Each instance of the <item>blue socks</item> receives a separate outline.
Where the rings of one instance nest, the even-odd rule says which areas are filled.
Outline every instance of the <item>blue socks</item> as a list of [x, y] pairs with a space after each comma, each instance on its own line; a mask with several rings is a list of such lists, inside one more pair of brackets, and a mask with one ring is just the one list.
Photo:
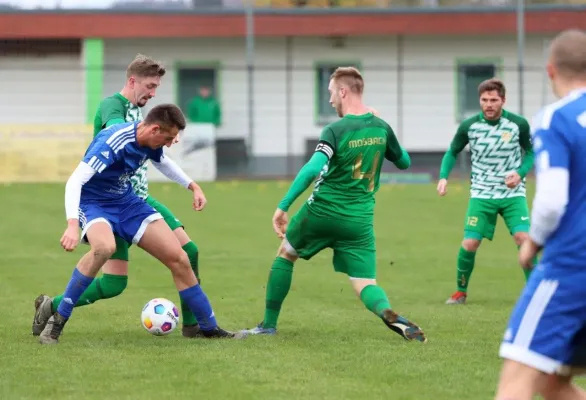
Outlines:
[[71, 316], [74, 306], [87, 288], [95, 278], [83, 275], [76, 267], [73, 272], [70, 282], [69, 282], [63, 295], [63, 299], [57, 308], [57, 312], [62, 316], [67, 319]]
[[[217, 327], [217, 324], [212, 307], [206, 295], [202, 290], [199, 284], [178, 292], [181, 298], [185, 301], [196, 318], [201, 330], [206, 331], [210, 331]], [[83, 275], [76, 267], [63, 295], [63, 299], [57, 308], [57, 312], [66, 319], [70, 318], [75, 305], [84, 292], [92, 282], [94, 278]]]
[[217, 324], [212, 307], [206, 295], [202, 290], [199, 284], [196, 285], [183, 290], [179, 292], [181, 298], [188, 306], [195, 316], [198, 323], [202, 331], [210, 331], [217, 327]]

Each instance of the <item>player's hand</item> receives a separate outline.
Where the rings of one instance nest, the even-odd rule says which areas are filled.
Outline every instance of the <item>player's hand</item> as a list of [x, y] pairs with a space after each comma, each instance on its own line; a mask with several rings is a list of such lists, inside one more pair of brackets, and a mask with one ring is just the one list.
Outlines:
[[196, 211], [200, 211], [204, 208], [207, 203], [207, 200], [203, 191], [199, 186], [193, 182], [190, 184], [190, 188], [193, 192], [193, 207]]
[[520, 175], [516, 172], [512, 172], [507, 175], [505, 179], [505, 183], [508, 188], [514, 188], [521, 183], [521, 179]]
[[74, 250], [77, 246], [79, 242], [79, 230], [77, 220], [68, 221], [68, 226], [63, 235], [60, 241], [61, 245], [66, 251], [70, 252]]
[[284, 239], [288, 221], [288, 217], [286, 212], [278, 208], [277, 209], [272, 217], [273, 228], [275, 232], [280, 239]]
[[519, 262], [521, 266], [525, 269], [531, 269], [533, 266], [533, 261], [540, 249], [540, 246], [538, 245], [530, 239], [526, 239], [521, 245], [519, 251]]
[[446, 195], [447, 191], [447, 185], [448, 183], [446, 179], [440, 179], [437, 186], [437, 191], [440, 196], [442, 196]]

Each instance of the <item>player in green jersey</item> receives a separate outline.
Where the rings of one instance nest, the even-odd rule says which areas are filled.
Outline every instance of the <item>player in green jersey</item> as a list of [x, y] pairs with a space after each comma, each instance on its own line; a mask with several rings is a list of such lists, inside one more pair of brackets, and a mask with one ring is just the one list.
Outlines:
[[[471, 151], [471, 186], [468, 210], [465, 218], [464, 235], [457, 261], [457, 291], [447, 300], [445, 304], [465, 304], [470, 277], [473, 271], [476, 253], [483, 239], [493, 240], [498, 215], [502, 216], [509, 231], [518, 247], [527, 238], [530, 224], [528, 203], [526, 198], [525, 177], [532, 167], [534, 160], [529, 125], [525, 118], [503, 109], [506, 96], [505, 84], [497, 79], [490, 79], [481, 83], [478, 88], [481, 109], [480, 113], [467, 119], [460, 124], [448, 150], [443, 157], [437, 191], [441, 197], [447, 193], [447, 180], [451, 171], [455, 164], [457, 155], [469, 144]], [[525, 269], [525, 277], [528, 278], [531, 270]]]
[[[127, 80], [123, 89], [118, 93], [106, 98], [100, 103], [94, 119], [94, 136], [104, 128], [121, 122], [139, 121], [143, 119], [141, 110], [155, 94], [166, 71], [160, 62], [139, 54], [127, 68]], [[128, 278], [129, 243], [116, 236], [116, 251], [102, 269], [102, 276], [94, 280], [75, 305], [76, 307], [91, 304], [101, 299], [113, 298], [121, 294], [127, 286]], [[148, 194], [147, 163], [131, 178], [132, 186], [136, 194], [158, 211], [178, 238], [183, 249], [187, 253], [194, 273], [199, 281], [198, 257], [199, 253], [198, 248], [185, 232], [183, 224], [177, 219], [169, 209]], [[56, 310], [63, 298], [63, 294], [52, 298], [42, 294], [35, 301], [35, 316], [32, 327], [34, 336], [40, 334], [49, 318]], [[187, 305], [181, 300], [182, 317], [183, 321], [182, 334], [186, 337], [199, 337], [201, 334], [195, 317]], [[181, 183], [193, 192], [196, 210], [201, 210], [205, 206], [206, 198], [200, 187], [183, 173], [183, 176], [176, 176], [174, 180]]]
[[[308, 260], [325, 248], [333, 249], [333, 264], [335, 271], [347, 274], [356, 294], [368, 309], [380, 318], [392, 330], [407, 340], [427, 341], [424, 333], [418, 326], [396, 313], [391, 307], [385, 291], [376, 283], [376, 256], [373, 220], [375, 201], [383, 158], [387, 159], [401, 169], [407, 169], [411, 162], [407, 152], [400, 146], [392, 129], [386, 122], [372, 114], [362, 101], [364, 82], [359, 70], [351, 67], [338, 68], [332, 75], [329, 83], [330, 101], [342, 119], [325, 127], [322, 132], [315, 152], [310, 160], [299, 172], [286, 195], [279, 205], [273, 217], [273, 227], [279, 238], [283, 239], [271, 269], [266, 290], [266, 306], [264, 320], [255, 328], [241, 331], [241, 334], [275, 334], [280, 310], [291, 284], [294, 262], [299, 258]], [[313, 193], [288, 224], [287, 211], [296, 198], [301, 195], [319, 174]]]

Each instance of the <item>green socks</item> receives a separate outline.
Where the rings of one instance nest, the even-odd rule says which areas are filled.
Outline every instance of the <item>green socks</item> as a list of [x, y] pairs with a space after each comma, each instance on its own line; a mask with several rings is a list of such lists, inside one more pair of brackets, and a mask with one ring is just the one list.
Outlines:
[[[111, 298], [117, 296], [123, 292], [127, 286], [128, 280], [127, 276], [104, 274], [99, 278], [94, 279], [88, 288], [84, 292], [74, 307], [78, 307], [91, 304], [101, 299]], [[55, 312], [63, 298], [63, 295], [59, 295], [54, 298], [52, 304], [52, 311]]]
[[[474, 268], [474, 264], [476, 252], [469, 252], [461, 247], [459, 251], [457, 265], [457, 283], [458, 291], [466, 292], [469, 283], [470, 277]], [[531, 270], [522, 269], [525, 275], [525, 278], [527, 281], [531, 273]], [[538, 261], [537, 257], [535, 257], [532, 265], [537, 265]]]
[[272, 265], [268, 280], [266, 292], [266, 304], [265, 315], [263, 323], [263, 328], [276, 328], [282, 304], [286, 297], [290, 288], [292, 280], [293, 268], [294, 264], [290, 261], [281, 257], [276, 257]]
[[476, 252], [470, 252], [461, 247], [458, 254], [457, 265], [457, 285], [458, 291], [466, 292], [469, 283], [470, 277], [474, 268], [474, 264]]
[[[124, 291], [127, 286], [128, 280], [127, 276], [104, 274], [100, 278], [96, 278], [85, 291], [75, 305], [77, 307], [91, 304], [99, 300], [110, 298], [120, 295]], [[194, 242], [189, 242], [182, 248], [187, 254], [192, 268], [199, 281], [198, 258], [199, 253], [197, 247]], [[187, 305], [181, 299], [181, 306], [183, 317], [183, 325], [193, 325], [197, 324], [197, 320]], [[56, 312], [58, 306], [63, 299], [63, 295], [59, 295], [54, 298], [52, 304], [52, 311]]]
[[[200, 284], [201, 284], [200, 277], [199, 278], [198, 259], [199, 253], [198, 248], [194, 242], [190, 241], [182, 247], [187, 254], [190, 261], [191, 267]], [[187, 303], [181, 297], [181, 307], [183, 319], [183, 325], [196, 325], [197, 323], [196, 318], [190, 309]]]
[[[282, 304], [288, 293], [291, 285], [294, 263], [281, 257], [277, 257], [274, 261], [268, 279], [266, 294], [266, 305], [265, 314], [263, 322], [263, 328], [276, 328]], [[374, 285], [369, 285], [362, 290], [360, 297], [366, 308], [381, 318], [383, 310], [391, 308], [389, 301], [385, 292], [382, 288]]]
[[391, 308], [391, 306], [384, 290], [378, 286], [374, 285], [368, 285], [362, 290], [360, 294], [360, 298], [363, 303], [369, 311], [382, 318], [382, 312], [383, 310]]

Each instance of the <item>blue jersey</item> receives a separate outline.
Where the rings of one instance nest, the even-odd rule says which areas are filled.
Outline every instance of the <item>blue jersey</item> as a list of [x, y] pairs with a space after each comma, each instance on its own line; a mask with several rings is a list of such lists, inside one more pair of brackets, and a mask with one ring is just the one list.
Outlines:
[[[536, 160], [535, 164], [538, 176], [540, 172], [553, 168], [566, 170], [569, 177], [568, 203], [559, 224], [546, 240], [544, 247], [541, 263], [545, 265], [553, 265], [557, 268], [575, 267], [582, 268], [586, 265], [586, 90], [579, 90], [573, 92], [559, 101], [548, 106], [538, 114], [534, 122], [534, 130], [533, 141]], [[553, 197], [559, 193], [551, 193]]]
[[163, 155], [163, 149], [153, 149], [139, 146], [136, 140], [137, 126], [139, 122], [129, 122], [116, 124], [104, 129], [94, 137], [83, 158], [83, 162], [89, 165], [97, 173], [82, 187], [81, 202], [120, 200], [134, 195], [130, 182], [130, 179], [139, 168], [149, 159], [159, 163]]
[[537, 191], [533, 207], [533, 218], [530, 237], [543, 245], [544, 250], [539, 264], [534, 268], [512, 313], [499, 352], [501, 357], [524, 364], [547, 374], [571, 375], [586, 366], [586, 89], [572, 92], [561, 100], [546, 107], [539, 113], [534, 122], [533, 145], [536, 157]]

